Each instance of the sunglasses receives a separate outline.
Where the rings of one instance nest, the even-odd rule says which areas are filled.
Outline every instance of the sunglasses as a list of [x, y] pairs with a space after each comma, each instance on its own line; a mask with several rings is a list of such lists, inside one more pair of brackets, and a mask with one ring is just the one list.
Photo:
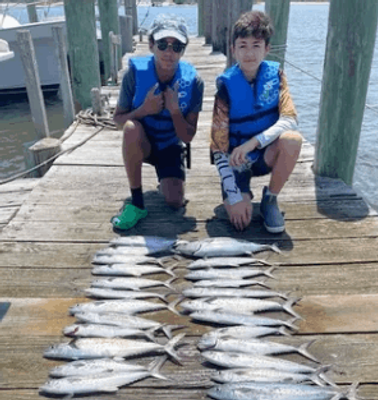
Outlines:
[[170, 46], [175, 53], [179, 53], [183, 51], [185, 48], [185, 44], [182, 43], [178, 41], [174, 41], [173, 43], [169, 43], [165, 40], [160, 40], [156, 42], [157, 46], [157, 47], [160, 51], [164, 51], [167, 50], [168, 46], [169, 48]]

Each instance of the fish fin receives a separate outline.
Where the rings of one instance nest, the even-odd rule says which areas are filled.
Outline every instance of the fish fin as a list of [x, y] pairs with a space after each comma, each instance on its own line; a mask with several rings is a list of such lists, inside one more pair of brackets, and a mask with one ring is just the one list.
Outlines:
[[177, 335], [168, 342], [164, 347], [165, 351], [177, 362], [181, 365], [183, 365], [182, 364], [178, 356], [175, 352], [174, 350], [174, 346], [177, 345], [180, 340], [187, 334], [184, 333], [182, 333]]
[[287, 312], [295, 317], [300, 320], [303, 320], [303, 318], [293, 310], [292, 306], [296, 304], [300, 299], [301, 298], [297, 298], [291, 297], [293, 298], [289, 298], [283, 305], [283, 309]]
[[286, 327], [284, 326], [280, 327], [278, 330], [279, 334], [281, 334], [285, 336], [291, 336], [291, 333], [287, 331]]
[[143, 331], [142, 331], [145, 337], [149, 339], [152, 342], [156, 342], [156, 340], [154, 336], [154, 333], [161, 327], [153, 327]]
[[163, 281], [164, 286], [165, 286], [173, 291], [175, 290], [170, 286], [171, 284], [172, 283], [177, 280], [181, 278], [179, 277], [175, 276], [171, 278], [164, 282]]
[[277, 279], [276, 278], [273, 274], [272, 276], [272, 271], [276, 269], [276, 266], [273, 266], [268, 269], [269, 270], [264, 271], [264, 275], [265, 275], [273, 279]]
[[66, 396], [64, 396], [62, 400], [69, 400], [73, 398], [74, 397], [74, 393], [70, 393]]
[[173, 271], [175, 268], [175, 266], [171, 266], [169, 267], [164, 267], [162, 271], [162, 272], [166, 273], [172, 277], [177, 277], [177, 276]]
[[118, 391], [118, 387], [113, 385], [107, 384], [103, 385], [105, 386], [101, 386], [101, 392], [112, 393], [114, 393]]
[[357, 400], [361, 399], [357, 396], [357, 389], [359, 385], [359, 382], [354, 382], [349, 388], [344, 396], [350, 400]]
[[168, 380], [170, 379], [160, 374], [160, 370], [164, 364], [168, 357], [167, 355], [163, 355], [163, 356], [157, 358], [156, 360], [152, 361], [148, 368], [149, 371], [151, 376], [156, 378], [159, 379]]
[[293, 317], [293, 318], [287, 321], [284, 321], [283, 325], [284, 325], [292, 329], [292, 330], [296, 330], [296, 331], [300, 329], [298, 327], [294, 325], [294, 321], [295, 323], [298, 319], [297, 317]]
[[[329, 365], [323, 365], [325, 366], [321, 366], [312, 374], [311, 375], [311, 380], [312, 380], [316, 383], [321, 386], [324, 386], [329, 385], [333, 387], [338, 387], [338, 385], [332, 380], [325, 375], [325, 371], [326, 372], [332, 367]], [[319, 381], [315, 381], [315, 377], [317, 377]]]
[[184, 325], [167, 325], [165, 324], [160, 327], [160, 328], [169, 340], [170, 339], [172, 338], [172, 332], [173, 330], [186, 328], [186, 326]]
[[282, 252], [279, 248], [277, 243], [273, 243], [275, 244], [271, 245], [271, 250], [277, 253], [281, 254]]
[[182, 301], [183, 301], [183, 299], [180, 295], [180, 297], [174, 300], [167, 305], [167, 309], [171, 311], [172, 312], [177, 315], [182, 315], [176, 309], [175, 307]]
[[320, 361], [315, 358], [307, 349], [317, 340], [315, 339], [303, 344], [298, 348], [298, 352], [303, 356], [315, 362], [320, 363]]

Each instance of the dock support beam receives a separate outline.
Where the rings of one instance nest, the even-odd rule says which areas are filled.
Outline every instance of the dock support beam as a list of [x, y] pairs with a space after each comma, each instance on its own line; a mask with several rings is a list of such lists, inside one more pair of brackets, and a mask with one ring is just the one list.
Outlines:
[[378, 2], [374, 0], [332, 0], [330, 4], [326, 50], [320, 103], [320, 107], [315, 152], [314, 172], [319, 175], [342, 179], [347, 185], [352, 185], [356, 158], [365, 105], [376, 34], [378, 14]]
[[198, 0], [197, 5], [197, 15], [198, 35], [199, 37], [203, 37], [204, 35], [204, 10], [205, 2], [210, 0]]
[[290, 0], [266, 0], [265, 5], [265, 10], [272, 20], [275, 32], [270, 42], [271, 46], [271, 53], [265, 58], [268, 60], [272, 60], [280, 62], [281, 69], [284, 67], [284, 61], [286, 49], [287, 39], [288, 25], [290, 9]]
[[229, 0], [213, 0], [213, 13], [212, 36], [213, 52], [220, 52], [227, 56], [228, 38], [228, 12], [224, 12], [229, 10]]
[[68, 44], [75, 102], [75, 109], [78, 111], [91, 107], [91, 89], [94, 87], [100, 87], [101, 84], [99, 66], [99, 57], [96, 33], [95, 16], [95, 0], [78, 1], [76, 0], [64, 0], [64, 6], [66, 19]]
[[132, 31], [133, 35], [139, 34], [138, 33], [139, 29], [138, 28], [138, 18], [137, 11], [136, 0], [124, 0], [125, 11], [125, 15], [128, 15], [132, 17], [132, 24], [133, 22]]
[[212, 43], [212, 39], [213, 13], [213, 6], [214, 0], [205, 0], [204, 3], [204, 28], [205, 44], [207, 44], [208, 45]]
[[[36, 5], [34, 4], [29, 4], [25, 7], [27, 7], [27, 10], [29, 23], [37, 23], [38, 21], [38, 16], [36, 10]], [[33, 0], [28, 0], [28, 3], [35, 3], [35, 1]]]

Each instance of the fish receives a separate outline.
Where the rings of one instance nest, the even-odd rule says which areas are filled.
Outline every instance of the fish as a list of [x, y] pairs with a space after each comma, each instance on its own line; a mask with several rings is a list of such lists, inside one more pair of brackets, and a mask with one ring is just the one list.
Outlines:
[[92, 281], [91, 287], [100, 287], [105, 288], [120, 289], [139, 290], [145, 288], [164, 286], [168, 288], [173, 292], [176, 291], [169, 285], [178, 278], [172, 278], [167, 281], [162, 281], [150, 279], [142, 278], [125, 278], [111, 277], [109, 278], [100, 278]]
[[231, 369], [234, 368], [249, 368], [268, 369], [272, 368], [281, 371], [297, 373], [306, 373], [310, 374], [316, 372], [316, 369], [302, 363], [298, 363], [281, 358], [263, 355], [255, 355], [243, 353], [214, 351], [208, 350], [210, 351], [204, 351], [200, 354], [204, 359], [216, 365]]
[[87, 312], [102, 313], [110, 312], [133, 315], [139, 313], [163, 310], [167, 309], [178, 315], [179, 313], [174, 307], [179, 300], [176, 300], [168, 305], [164, 304], [135, 299], [118, 299], [116, 300], [103, 300], [77, 304], [69, 308], [69, 314], [74, 315], [77, 313]]
[[271, 278], [275, 277], [271, 274], [275, 267], [274, 266], [266, 270], [263, 270], [255, 268], [249, 268], [227, 269], [221, 269], [211, 268], [192, 271], [185, 275], [185, 278], [189, 280], [195, 280], [222, 279], [240, 279], [249, 278], [261, 275], [264, 275]]
[[219, 400], [268, 400], [272, 399], [279, 400], [323, 400], [356, 399], [356, 388], [355, 384], [346, 391], [340, 388], [325, 386], [310, 385], [302, 383], [276, 383], [254, 382], [244, 382], [240, 383], [228, 383], [215, 386], [208, 391], [209, 396]]
[[64, 328], [63, 331], [64, 335], [71, 337], [93, 337], [114, 338], [121, 337], [119, 338], [130, 337], [141, 337], [149, 339], [151, 341], [155, 341], [153, 333], [161, 327], [154, 327], [147, 330], [143, 330], [134, 328], [121, 327], [108, 325], [94, 324], [74, 324]]
[[190, 241], [178, 240], [172, 247], [173, 252], [183, 255], [194, 257], [201, 257], [205, 258], [210, 257], [228, 257], [244, 255], [248, 255], [250, 256], [258, 252], [269, 250], [279, 253], [281, 252], [276, 245], [260, 244], [241, 239], [236, 239], [229, 237], [217, 237], [213, 238], [208, 238], [201, 240], [188, 242]]
[[223, 298], [218, 298], [202, 299], [188, 300], [181, 303], [180, 306], [187, 312], [206, 310], [222, 311], [229, 312], [234, 312], [247, 315], [267, 311], [284, 311], [289, 314], [290, 314], [298, 319], [302, 319], [299, 314], [294, 311], [291, 307], [299, 300], [296, 298], [289, 298], [286, 302], [282, 304], [278, 302], [263, 299], [247, 298], [230, 298], [227, 297]]
[[96, 251], [95, 256], [95, 258], [104, 256], [111, 257], [119, 257], [117, 256], [128, 258], [126, 257], [133, 256], [147, 256], [155, 254], [155, 252], [145, 247], [127, 247], [121, 246], [123, 247], [109, 247], [101, 249]]
[[120, 387], [128, 385], [132, 383], [151, 376], [160, 379], [168, 380], [158, 372], [167, 357], [163, 357], [156, 360], [149, 369], [122, 371], [115, 372], [113, 371], [95, 375], [79, 376], [73, 376], [56, 379], [52, 379], [46, 382], [40, 389], [41, 393], [60, 395], [65, 394], [71, 397], [77, 394], [86, 394], [98, 392], [113, 393], [117, 392]]
[[142, 330], [146, 330], [154, 328], [161, 329], [168, 338], [171, 338], [171, 331], [175, 329], [180, 329], [186, 326], [181, 325], [172, 325], [162, 324], [153, 320], [129, 315], [125, 314], [109, 313], [104, 314], [84, 312], [75, 314], [76, 319], [80, 322], [95, 324], [115, 326], [126, 328], [132, 328]]
[[204, 298], [219, 297], [229, 297], [252, 298], [263, 298], [278, 297], [284, 299], [288, 299], [288, 295], [284, 293], [278, 292], [271, 290], [261, 290], [238, 288], [226, 288], [208, 287], [204, 288], [198, 287], [192, 287], [183, 290], [182, 293], [186, 298], [199, 298], [206, 297]]
[[143, 275], [164, 273], [174, 277], [176, 276], [172, 270], [175, 266], [163, 268], [158, 266], [152, 265], [146, 265], [124, 264], [110, 264], [108, 265], [104, 264], [101, 265], [97, 265], [93, 267], [91, 273], [94, 275], [111, 275], [130, 276], [139, 277]]
[[155, 264], [164, 267], [164, 263], [171, 257], [163, 257], [159, 258], [145, 255], [124, 255], [120, 254], [118, 255], [95, 255], [92, 260], [92, 264], [106, 265], [111, 264], [143, 264], [141, 265], [148, 264]]
[[261, 340], [256, 338], [254, 339], [250, 338], [247, 340], [242, 339], [226, 338], [221, 339], [219, 338], [201, 338], [197, 345], [199, 350], [214, 350], [228, 352], [244, 353], [262, 355], [270, 355], [292, 353], [297, 353], [315, 362], [319, 362], [307, 349], [315, 340], [303, 344], [299, 347], [289, 345], [275, 342]]
[[266, 288], [270, 288], [265, 282], [260, 280], [246, 279], [213, 279], [211, 280], [201, 280], [194, 282], [193, 287], [200, 288], [206, 288], [210, 287], [221, 288], [238, 288], [248, 286], [252, 286], [259, 285]]
[[203, 334], [200, 340], [216, 339], [229, 338], [242, 339], [246, 339], [257, 338], [270, 335], [281, 335], [290, 336], [285, 327], [283, 326], [279, 327], [255, 326], [246, 326], [241, 325], [237, 326], [233, 326], [231, 327], [214, 329], [207, 333]]
[[122, 290], [103, 288], [93, 287], [84, 290], [87, 297], [91, 297], [105, 299], [130, 299], [157, 298], [161, 300], [166, 303], [168, 303], [166, 296], [161, 294], [152, 292], [144, 291]]
[[190, 270], [209, 268], [220, 268], [225, 267], [230, 268], [235, 267], [239, 267], [243, 265], [266, 265], [271, 266], [272, 264], [264, 260], [258, 259], [251, 257], [212, 257], [205, 259], [201, 258], [196, 260], [189, 263], [186, 268]]
[[[211, 377], [212, 380], [218, 383], [222, 383], [253, 382], [259, 382], [276, 383], [280, 382], [285, 383], [298, 383], [307, 382], [314, 383], [320, 386], [325, 386], [329, 380], [326, 381], [322, 379], [323, 373], [328, 370], [328, 367], [321, 367], [311, 374], [303, 373], [298, 373], [286, 372], [274, 369], [245, 368], [224, 370], [215, 372]], [[336, 384], [332, 383], [332, 387]]]
[[299, 329], [293, 324], [297, 319], [297, 318], [287, 321], [278, 319], [265, 317], [254, 315], [247, 315], [235, 313], [218, 312], [216, 311], [211, 310], [207, 311], [197, 311], [190, 313], [190, 317], [195, 320], [225, 325], [236, 325], [259, 326], [285, 326], [289, 328], [295, 330]]
[[168, 343], [164, 345], [152, 342], [148, 342], [121, 338], [80, 338], [68, 343], [63, 343], [51, 346], [44, 351], [44, 357], [51, 359], [64, 359], [71, 360], [101, 358], [126, 358], [146, 355], [147, 354], [164, 352], [173, 358], [177, 363], [182, 364], [177, 354], [175, 353], [174, 348], [185, 335], [185, 333], [181, 333], [170, 339]]
[[140, 247], [145, 247], [149, 248], [155, 252], [160, 251], [168, 250], [176, 243], [177, 239], [173, 238], [167, 238], [155, 236], [148, 236], [137, 235], [133, 236], [125, 236], [117, 237], [113, 239], [109, 242], [111, 246]]

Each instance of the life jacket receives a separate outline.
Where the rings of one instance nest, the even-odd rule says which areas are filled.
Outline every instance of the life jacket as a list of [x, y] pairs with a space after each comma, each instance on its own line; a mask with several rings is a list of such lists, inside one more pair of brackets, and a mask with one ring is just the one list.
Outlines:
[[[170, 113], [167, 109], [163, 109], [159, 114], [152, 115], [144, 117], [141, 122], [157, 149], [162, 149], [171, 145], [181, 143], [175, 132], [173, 122]], [[132, 109], [136, 109], [142, 105], [146, 97], [148, 92], [158, 82], [153, 56], [141, 57], [129, 59], [129, 66], [134, 69], [136, 86], [135, 94], [132, 103]], [[195, 80], [197, 73], [194, 67], [190, 64], [184, 61], [180, 61], [176, 72], [173, 78], [168, 84], [172, 89], [177, 81], [179, 82], [178, 96], [180, 109], [184, 117], [188, 114]], [[159, 83], [159, 86], [154, 93], [158, 94], [165, 90], [167, 84]]]
[[242, 144], [265, 130], [274, 124], [279, 118], [279, 88], [280, 84], [279, 67], [279, 63], [270, 61], [263, 61], [260, 66], [253, 86], [246, 80], [239, 66], [235, 65], [217, 78], [225, 84], [228, 92], [230, 101], [229, 107], [229, 132], [230, 150]]

